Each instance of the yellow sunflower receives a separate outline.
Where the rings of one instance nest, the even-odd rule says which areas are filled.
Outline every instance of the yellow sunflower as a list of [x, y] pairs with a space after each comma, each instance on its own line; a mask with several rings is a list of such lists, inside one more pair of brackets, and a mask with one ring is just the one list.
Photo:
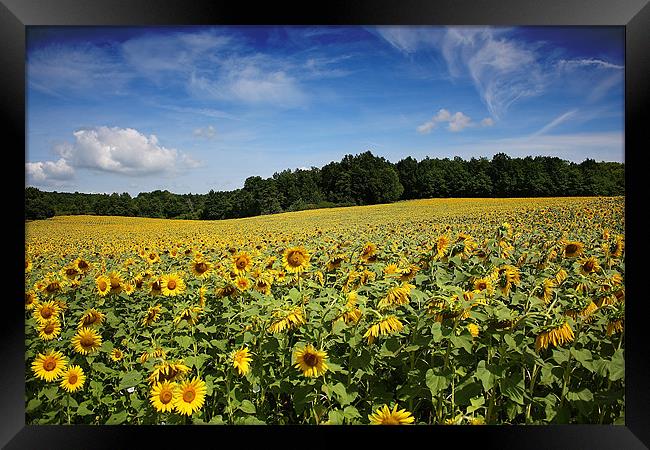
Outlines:
[[61, 309], [57, 303], [53, 301], [49, 301], [45, 302], [42, 302], [35, 306], [33, 313], [34, 318], [40, 323], [51, 319], [58, 318], [59, 313]]
[[374, 262], [376, 259], [376, 255], [377, 247], [374, 243], [370, 242], [367, 242], [363, 247], [361, 251], [360, 259], [366, 262]]
[[78, 328], [81, 328], [93, 326], [98, 326], [102, 324], [105, 318], [105, 315], [95, 309], [90, 309], [83, 314], [80, 319], [78, 324]]
[[233, 367], [237, 369], [240, 375], [245, 375], [249, 372], [250, 368], [250, 363], [252, 360], [248, 348], [244, 347], [238, 350], [233, 352], [231, 356], [232, 359]]
[[392, 410], [386, 405], [384, 405], [376, 410], [375, 413], [368, 416], [371, 424], [376, 425], [398, 425], [411, 424], [415, 420], [411, 413], [403, 409], [398, 410], [398, 406], [396, 404]]
[[31, 310], [35, 308], [38, 304], [38, 297], [35, 291], [34, 290], [30, 290], [25, 293], [25, 306], [27, 310]]
[[161, 293], [166, 296], [176, 296], [182, 293], [187, 289], [185, 283], [178, 273], [173, 273], [162, 276], [160, 281]]
[[64, 389], [69, 392], [74, 392], [82, 388], [86, 379], [86, 377], [81, 367], [77, 365], [73, 365], [66, 370], [62, 373], [61, 378], [60, 386]]
[[327, 353], [324, 351], [318, 350], [309, 343], [305, 347], [297, 349], [294, 354], [294, 366], [303, 372], [303, 375], [310, 377], [315, 377], [319, 376], [327, 371], [328, 367], [325, 361], [327, 357]]
[[58, 378], [63, 372], [67, 363], [65, 358], [60, 351], [49, 350], [46, 354], [39, 353], [38, 355], [32, 363], [32, 369], [35, 375], [39, 378], [49, 382]]
[[124, 356], [124, 354], [119, 348], [115, 348], [111, 351], [110, 356], [111, 360], [115, 362], [122, 360]]
[[475, 323], [472, 323], [468, 324], [467, 328], [471, 335], [475, 338], [479, 335], [479, 327]]
[[87, 273], [91, 268], [92, 267], [90, 263], [83, 258], [79, 257], [74, 261], [74, 265], [77, 269], [78, 270], [83, 273]]
[[174, 406], [174, 397], [178, 388], [177, 382], [164, 381], [160, 383], [156, 383], [151, 389], [150, 394], [150, 401], [157, 412], [169, 412], [173, 410]]
[[586, 276], [592, 273], [599, 272], [601, 268], [598, 261], [595, 257], [591, 256], [591, 257], [582, 258], [582, 259], [578, 261], [579, 266], [578, 269], [581, 274]]
[[406, 283], [401, 286], [397, 286], [389, 289], [385, 297], [379, 302], [378, 306], [380, 309], [399, 306], [404, 305], [409, 303], [409, 297], [411, 290], [416, 286]]
[[560, 325], [556, 325], [548, 327], [537, 336], [535, 342], [535, 348], [537, 352], [547, 348], [551, 344], [557, 347], [569, 342], [573, 341], [574, 337], [573, 331], [567, 322], [565, 322]]
[[252, 265], [252, 261], [250, 256], [247, 252], [243, 252], [238, 254], [233, 257], [233, 272], [238, 275], [242, 275], [249, 271]]
[[306, 323], [306, 321], [302, 311], [300, 308], [295, 308], [288, 312], [279, 311], [273, 314], [273, 317], [281, 319], [276, 320], [269, 326], [268, 331], [272, 333], [279, 333], [287, 329], [287, 330], [298, 327], [301, 325]]
[[435, 249], [436, 247], [435, 259], [441, 259], [446, 255], [447, 251], [450, 241], [449, 237], [445, 233], [437, 238]]
[[403, 329], [403, 325], [395, 315], [391, 315], [376, 322], [367, 330], [363, 337], [367, 339], [368, 344], [372, 344], [377, 337], [401, 331]]
[[105, 275], [100, 275], [102, 276], [97, 277], [95, 281], [96, 287], [98, 292], [100, 296], [105, 296], [110, 292], [111, 288], [111, 282], [110, 278]]
[[249, 282], [248, 278], [242, 276], [238, 276], [235, 281], [235, 285], [236, 287], [239, 291], [243, 292], [249, 289], [251, 285], [250, 280]]
[[174, 399], [174, 408], [181, 414], [190, 416], [195, 412], [201, 409], [204, 403], [205, 395], [207, 391], [205, 383], [201, 379], [195, 378], [190, 381], [183, 382], [179, 386]]
[[145, 316], [141, 322], [143, 326], [148, 326], [158, 321], [161, 310], [161, 306], [162, 305], [158, 304], [154, 306], [149, 308]]
[[294, 273], [299, 273], [304, 271], [309, 265], [310, 255], [304, 247], [292, 247], [286, 249], [283, 256], [283, 266], [287, 272]]
[[[184, 379], [186, 375], [190, 372], [190, 368], [182, 362], [175, 362], [163, 361], [156, 365], [151, 375], [149, 376], [148, 381], [153, 384], [165, 381], [178, 381]], [[153, 357], [155, 356], [152, 352], [149, 356]]]
[[204, 278], [208, 276], [212, 267], [210, 263], [201, 259], [195, 260], [191, 264], [191, 270], [194, 275], [199, 278]]
[[110, 281], [110, 293], [114, 294], [118, 294], [121, 292], [123, 285], [122, 287], [123, 282], [122, 275], [116, 271], [110, 271], [107, 275]]
[[48, 341], [53, 339], [58, 336], [61, 332], [61, 324], [57, 318], [52, 319], [41, 322], [38, 326], [39, 337], [43, 340]]
[[564, 256], [570, 258], [576, 257], [582, 254], [584, 249], [584, 244], [580, 242], [576, 241], [562, 241]]
[[95, 352], [102, 344], [102, 338], [93, 328], [80, 328], [72, 340], [73, 347], [76, 352], [85, 355]]

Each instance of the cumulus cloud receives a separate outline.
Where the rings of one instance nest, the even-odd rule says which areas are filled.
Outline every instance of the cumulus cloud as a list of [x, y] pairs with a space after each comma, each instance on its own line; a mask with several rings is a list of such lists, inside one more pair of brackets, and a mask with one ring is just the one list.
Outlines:
[[193, 130], [193, 135], [198, 138], [213, 139], [214, 139], [216, 135], [216, 131], [215, 128], [211, 125], [209, 125], [209, 126], [201, 128], [197, 128]]
[[440, 109], [436, 115], [430, 120], [417, 127], [417, 131], [422, 134], [428, 134], [436, 127], [438, 123], [447, 122], [447, 129], [452, 132], [459, 132], [468, 127], [474, 125], [470, 117], [459, 111], [453, 114], [445, 109]]
[[131, 128], [123, 128], [103, 126], [78, 130], [73, 133], [75, 141], [57, 146], [56, 150], [66, 164], [75, 168], [82, 168], [133, 176], [137, 176], [157, 174], [173, 174], [188, 168], [196, 167], [199, 163], [187, 155], [175, 149], [162, 146], [155, 135], [147, 136]]
[[48, 161], [30, 162], [26, 163], [26, 176], [29, 183], [40, 185], [59, 185], [73, 178], [75, 174], [73, 167], [70, 166], [65, 159], [61, 158], [57, 162]]

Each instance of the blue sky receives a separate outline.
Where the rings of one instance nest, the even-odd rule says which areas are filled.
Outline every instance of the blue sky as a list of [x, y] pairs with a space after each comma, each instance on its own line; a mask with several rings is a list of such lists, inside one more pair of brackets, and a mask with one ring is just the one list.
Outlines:
[[499, 151], [513, 156], [550, 155], [577, 162], [587, 159], [624, 162], [624, 27], [615, 27], [289, 27], [200, 27], [27, 27], [27, 130], [26, 183], [46, 190], [90, 192], [127, 192], [134, 194], [160, 189], [181, 193], [238, 189], [249, 175], [269, 177], [276, 171], [323, 165], [368, 150], [395, 162], [405, 157], [491, 157]]

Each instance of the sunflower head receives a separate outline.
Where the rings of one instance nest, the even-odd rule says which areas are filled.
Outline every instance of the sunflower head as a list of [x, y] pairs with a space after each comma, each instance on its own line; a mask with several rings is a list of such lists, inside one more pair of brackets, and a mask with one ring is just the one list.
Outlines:
[[396, 404], [392, 410], [386, 405], [379, 408], [372, 414], [368, 416], [371, 424], [376, 425], [400, 425], [411, 424], [415, 420], [411, 413], [403, 409], [398, 410], [398, 406]]
[[576, 241], [567, 241], [563, 243], [563, 252], [565, 257], [569, 258], [573, 258], [578, 256], [582, 254], [584, 249], [584, 244], [580, 242]]
[[95, 327], [101, 325], [105, 319], [105, 315], [95, 309], [90, 309], [83, 314], [80, 319], [78, 324], [78, 328], [91, 327]]
[[69, 392], [74, 392], [82, 388], [86, 379], [86, 377], [81, 367], [77, 365], [73, 365], [66, 370], [62, 373], [61, 378], [60, 386], [64, 389]]
[[327, 371], [328, 367], [326, 363], [327, 355], [326, 351], [317, 350], [312, 344], [307, 344], [305, 347], [299, 348], [294, 352], [294, 362], [295, 367], [302, 371], [304, 376], [311, 377], [315, 377], [319, 376]]
[[163, 275], [160, 279], [160, 285], [161, 293], [166, 296], [176, 296], [182, 293], [186, 290], [186, 285], [184, 281], [178, 273], [170, 273], [172, 274]]
[[44, 340], [47, 341], [51, 340], [58, 336], [61, 332], [61, 322], [56, 318], [55, 318], [41, 322], [38, 326], [39, 337]]
[[286, 249], [283, 256], [283, 266], [287, 272], [294, 273], [299, 273], [304, 271], [309, 265], [310, 255], [304, 247], [292, 247]]
[[39, 353], [32, 364], [32, 369], [35, 375], [39, 378], [49, 382], [58, 378], [63, 372], [67, 363], [66, 358], [58, 351], [50, 350], [45, 354]]
[[178, 389], [178, 386], [176, 382], [164, 381], [160, 383], [156, 383], [151, 389], [150, 394], [150, 402], [157, 412], [171, 412], [174, 408], [174, 397]]
[[195, 378], [190, 381], [186, 381], [179, 384], [174, 401], [174, 407], [177, 412], [183, 415], [191, 416], [195, 412], [202, 408], [207, 390], [206, 385], [203, 381], [197, 378]]
[[247, 252], [243, 252], [238, 254], [233, 257], [233, 269], [232, 269], [235, 274], [240, 275], [245, 273], [249, 271], [252, 265], [251, 256]]
[[102, 337], [92, 328], [85, 327], [79, 329], [72, 340], [73, 347], [76, 352], [86, 356], [98, 350], [102, 343]]
[[250, 363], [252, 360], [248, 348], [244, 347], [240, 349], [235, 351], [231, 355], [232, 362], [234, 368], [238, 370], [239, 375], [246, 375], [250, 369]]
[[38, 323], [42, 323], [42, 322], [57, 318], [61, 310], [61, 309], [57, 302], [50, 301], [38, 303], [34, 310], [33, 314]]

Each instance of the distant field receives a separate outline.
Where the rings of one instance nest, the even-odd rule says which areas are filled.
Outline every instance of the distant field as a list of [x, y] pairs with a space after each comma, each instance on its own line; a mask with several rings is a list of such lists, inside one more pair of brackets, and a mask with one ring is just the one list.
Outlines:
[[268, 423], [330, 423], [363, 424], [394, 420], [419, 424], [620, 423], [624, 416], [624, 198], [575, 198], [415, 200], [382, 205], [312, 210], [222, 221], [195, 221], [97, 216], [60, 216], [26, 223], [26, 385], [27, 423]]

